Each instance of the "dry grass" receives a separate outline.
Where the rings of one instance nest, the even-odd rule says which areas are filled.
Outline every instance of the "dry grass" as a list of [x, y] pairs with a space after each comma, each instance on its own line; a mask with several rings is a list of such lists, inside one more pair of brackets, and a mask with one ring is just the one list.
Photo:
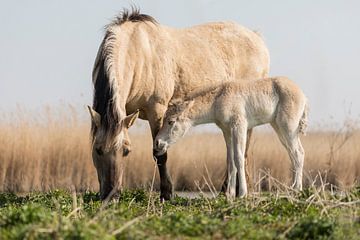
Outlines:
[[[45, 190], [57, 188], [76, 188], [78, 192], [86, 189], [97, 190], [98, 186], [96, 172], [91, 160], [89, 138], [89, 124], [85, 117], [80, 117], [72, 107], [51, 111], [50, 107], [38, 115], [19, 109], [14, 115], [3, 115], [0, 120], [0, 191], [6, 191], [25, 192], [33, 190]], [[352, 124], [346, 124], [335, 131], [329, 131], [320, 130], [311, 132], [302, 140], [306, 152], [305, 167], [305, 186], [321, 180], [314, 177], [320, 173], [322, 180], [342, 188], [350, 187], [359, 182], [360, 178], [360, 131]], [[222, 182], [225, 170], [225, 145], [221, 134], [217, 133], [193, 133], [171, 148], [169, 155], [168, 164], [176, 190], [189, 190], [206, 189], [213, 184], [218, 190]], [[250, 153], [250, 171], [254, 184], [258, 183], [255, 188], [269, 189], [273, 184], [269, 174], [280, 181], [289, 184], [291, 179], [290, 170], [290, 164], [286, 153], [273, 133], [268, 131], [257, 131], [252, 139]], [[133, 132], [131, 137], [133, 146], [133, 151], [128, 158], [120, 159], [124, 165], [124, 177], [123, 182], [126, 187], [142, 187], [150, 185], [153, 176], [154, 162], [151, 155], [152, 151], [151, 137], [146, 126], [145, 130]], [[154, 185], [158, 187], [158, 176]]]

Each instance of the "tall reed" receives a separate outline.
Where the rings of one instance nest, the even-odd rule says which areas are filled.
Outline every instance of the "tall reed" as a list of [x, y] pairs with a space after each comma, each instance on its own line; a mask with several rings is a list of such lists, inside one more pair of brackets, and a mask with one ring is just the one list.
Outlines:
[[[14, 114], [8, 114], [1, 116], [0, 123], [0, 191], [28, 192], [33, 190], [42, 191], [57, 188], [74, 188], [78, 191], [98, 189], [97, 175], [91, 159], [89, 133], [89, 121], [85, 111], [80, 115], [72, 106], [52, 109], [48, 107], [40, 113], [31, 113], [21, 108]], [[320, 173], [325, 181], [342, 188], [346, 188], [359, 183], [360, 177], [360, 132], [356, 125], [348, 123], [336, 130], [318, 130], [309, 132], [307, 136], [302, 138], [305, 151], [305, 171], [304, 180], [305, 186], [311, 184], [316, 180], [315, 176]], [[226, 153], [223, 137], [219, 132], [196, 132], [189, 135], [171, 148], [168, 156], [168, 165], [176, 190], [196, 190], [200, 188], [206, 190], [212, 185], [219, 189], [224, 178]], [[249, 170], [253, 185], [267, 189], [271, 188], [271, 183], [267, 177], [269, 175], [289, 185], [291, 179], [290, 162], [286, 153], [274, 133], [264, 130], [255, 132], [251, 141], [249, 159]], [[132, 152], [129, 157], [119, 159], [123, 164], [124, 169], [123, 182], [125, 188], [145, 187], [151, 184], [154, 166], [152, 155], [152, 142], [148, 127], [142, 126], [131, 132]], [[158, 186], [158, 175], [154, 186]]]

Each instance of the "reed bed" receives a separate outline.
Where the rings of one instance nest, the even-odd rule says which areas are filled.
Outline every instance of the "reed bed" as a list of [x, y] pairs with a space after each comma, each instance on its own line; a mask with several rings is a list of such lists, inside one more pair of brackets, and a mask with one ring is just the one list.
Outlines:
[[[71, 107], [49, 108], [36, 114], [20, 109], [14, 114], [5, 114], [0, 117], [0, 191], [24, 192], [35, 191], [46, 191], [52, 189], [74, 189], [78, 191], [90, 190], [98, 191], [98, 184], [96, 171], [91, 160], [89, 130], [89, 121], [85, 111], [80, 114]], [[360, 131], [355, 123], [349, 121], [336, 129], [326, 130], [319, 127], [302, 138], [306, 154], [305, 158], [304, 181], [305, 186], [316, 184], [324, 184], [329, 187], [350, 188], [359, 183], [360, 177]], [[215, 189], [219, 190], [224, 179], [226, 152], [224, 141], [221, 133], [217, 131], [205, 132], [194, 131], [171, 148], [169, 152], [168, 165], [173, 181], [175, 189], [180, 191], [187, 190], [191, 191]], [[272, 188], [274, 179], [285, 184], [290, 184], [291, 179], [290, 162], [285, 151], [272, 131], [262, 129], [255, 132], [251, 141], [248, 163], [251, 182], [250, 187], [254, 190], [268, 190]], [[131, 132], [132, 147], [133, 151], [128, 157], [119, 159], [124, 169], [123, 182], [124, 188], [137, 188], [147, 187], [151, 184], [154, 171], [154, 162], [152, 158], [152, 143], [150, 133], [144, 121], [140, 125], [135, 127]], [[158, 176], [156, 176], [154, 187], [158, 186]]]

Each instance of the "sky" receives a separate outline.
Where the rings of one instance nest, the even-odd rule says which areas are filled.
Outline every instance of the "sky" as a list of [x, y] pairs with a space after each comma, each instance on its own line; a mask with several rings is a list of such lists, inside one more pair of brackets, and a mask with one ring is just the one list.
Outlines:
[[30, 109], [39, 109], [45, 106], [52, 106], [69, 102], [81, 111], [85, 110], [84, 106], [92, 102], [92, 92], [91, 73], [97, 51], [104, 34], [104, 26], [119, 12], [124, 8], [128, 8], [133, 4], [140, 7], [141, 11], [156, 18], [159, 23], [173, 27], [181, 28], [212, 21], [231, 20], [261, 33], [269, 49], [271, 61], [270, 76], [284, 75], [292, 79], [303, 89], [309, 100], [311, 125], [329, 121], [341, 122], [346, 118], [360, 118], [360, 103], [358, 99], [360, 85], [360, 1], [308, 0], [296, 1], [274, 0], [270, 1], [202, 0], [169, 1], [165, 0], [143, 1], [98, 0], [54, 1], [50, 0], [14, 1], [0, 1], [0, 112], [14, 111], [17, 105]]

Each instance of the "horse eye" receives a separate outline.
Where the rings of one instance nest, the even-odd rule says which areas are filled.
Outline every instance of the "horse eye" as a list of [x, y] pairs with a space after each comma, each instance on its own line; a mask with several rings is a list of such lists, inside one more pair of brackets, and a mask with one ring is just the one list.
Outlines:
[[176, 122], [173, 120], [169, 120], [168, 124], [171, 125], [172, 125]]

